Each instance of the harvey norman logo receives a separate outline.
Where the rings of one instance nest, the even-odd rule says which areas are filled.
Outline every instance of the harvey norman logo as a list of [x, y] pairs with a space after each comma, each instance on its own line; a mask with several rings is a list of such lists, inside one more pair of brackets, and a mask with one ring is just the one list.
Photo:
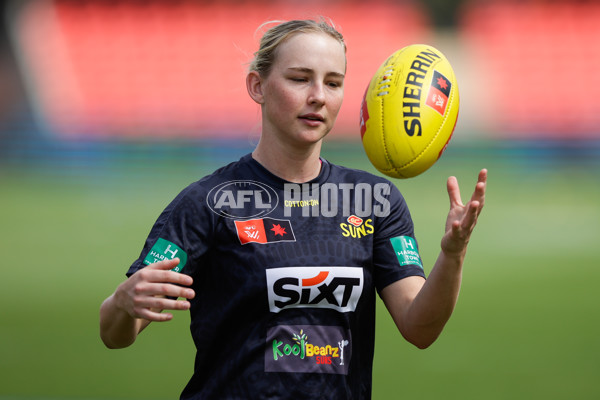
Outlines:
[[287, 308], [325, 308], [332, 309], [342, 312], [351, 312], [355, 310], [363, 290], [364, 280], [363, 269], [355, 267], [330, 267], [321, 266], [317, 267], [291, 267], [266, 269], [269, 307], [271, 312], [277, 313]]

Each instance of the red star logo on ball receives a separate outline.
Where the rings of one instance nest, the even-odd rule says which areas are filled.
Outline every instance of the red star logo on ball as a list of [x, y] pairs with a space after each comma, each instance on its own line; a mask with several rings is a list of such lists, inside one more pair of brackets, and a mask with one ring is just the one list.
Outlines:
[[438, 84], [440, 88], [446, 89], [448, 86], [448, 84], [446, 80], [440, 77], [437, 80], [437, 84]]

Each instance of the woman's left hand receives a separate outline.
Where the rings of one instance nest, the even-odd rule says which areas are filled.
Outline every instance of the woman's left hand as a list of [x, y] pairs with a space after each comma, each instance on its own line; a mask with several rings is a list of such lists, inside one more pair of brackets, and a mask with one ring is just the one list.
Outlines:
[[456, 177], [449, 177], [447, 181], [447, 187], [450, 203], [450, 210], [446, 222], [446, 230], [441, 242], [442, 251], [448, 255], [464, 255], [472, 232], [477, 222], [478, 217], [484, 205], [487, 177], [487, 169], [482, 169], [479, 173], [477, 184], [469, 202], [465, 205], [462, 203], [459, 186]]

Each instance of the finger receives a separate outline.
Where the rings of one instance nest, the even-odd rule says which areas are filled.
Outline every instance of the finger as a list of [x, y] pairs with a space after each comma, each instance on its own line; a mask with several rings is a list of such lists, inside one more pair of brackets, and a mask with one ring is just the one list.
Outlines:
[[450, 203], [451, 208], [458, 206], [463, 206], [462, 202], [458, 182], [456, 177], [452, 176], [447, 179], [447, 189], [449, 197]]
[[476, 185], [470, 200], [470, 202], [474, 202], [474, 201], [478, 202], [482, 206], [484, 202], [485, 198], [485, 192], [486, 188], [485, 183], [479, 181]]
[[171, 320], [173, 318], [173, 314], [169, 313], [163, 313], [159, 312], [146, 308], [134, 309], [134, 318], [140, 318], [155, 322], [162, 322]]
[[472, 195], [469, 202], [478, 201], [482, 207], [483, 205], [485, 195], [487, 176], [487, 170], [483, 169], [480, 172], [478, 176], [478, 181], [476, 185]]
[[187, 299], [191, 299], [195, 297], [195, 292], [193, 289], [172, 284], [166, 283], [140, 282], [135, 288], [135, 292], [137, 295], [156, 296], [162, 296], [178, 298], [179, 297], [183, 297]]
[[193, 279], [188, 275], [181, 274], [173, 271], [169, 271], [155, 270], [147, 268], [143, 268], [143, 269], [136, 272], [138, 280], [141, 282], [156, 283], [166, 283], [175, 285], [186, 286], [190, 287], [193, 283]]
[[478, 181], [479, 182], [487, 183], [486, 182], [487, 180], [488, 170], [484, 168], [479, 172]]
[[184, 274], [172, 271], [179, 263], [179, 258], [175, 258], [171, 260], [165, 260], [155, 263], [149, 265], [138, 272], [141, 273], [144, 279], [153, 282], [166, 282], [186, 286], [190, 286], [193, 284], [193, 280], [191, 276]]
[[472, 201], [469, 205], [465, 216], [462, 223], [462, 228], [468, 232], [472, 231], [476, 223], [480, 208], [480, 205], [478, 201]]
[[193, 283], [193, 279], [190, 275], [183, 274], [169, 270], [170, 271], [153, 271], [154, 273], [149, 280], [155, 282], [161, 282], [168, 283], [185, 286], [191, 286]]
[[185, 300], [170, 299], [165, 297], [153, 297], [148, 300], [144, 302], [145, 304], [143, 308], [148, 308], [155, 311], [162, 310], [188, 310], [192, 304], [189, 301]]
[[456, 220], [452, 222], [451, 227], [451, 233], [453, 238], [456, 239], [460, 239], [463, 229], [461, 221], [457, 220]]
[[162, 313], [163, 310], [172, 310], [181, 311], [188, 310], [191, 306], [190, 302], [183, 300], [175, 300], [162, 297], [151, 297], [136, 301], [135, 307], [133, 309], [135, 317], [147, 319], [153, 321], [161, 321], [170, 320], [173, 316], [169, 313]]
[[162, 322], [169, 321], [173, 319], [173, 314], [168, 312], [163, 313], [163, 312], [158, 311], [146, 308], [141, 308], [137, 311], [136, 318], [140, 318], [155, 322]]
[[471, 201], [475, 201], [479, 202], [478, 212], [480, 212], [483, 207], [485, 201], [485, 197], [487, 182], [487, 169], [482, 169], [479, 174], [478, 181], [475, 188], [474, 192], [471, 198]]
[[148, 268], [152, 269], [165, 270], [169, 270], [175, 268], [180, 262], [180, 258], [176, 257], [168, 260], [164, 260], [148, 265], [147, 269]]

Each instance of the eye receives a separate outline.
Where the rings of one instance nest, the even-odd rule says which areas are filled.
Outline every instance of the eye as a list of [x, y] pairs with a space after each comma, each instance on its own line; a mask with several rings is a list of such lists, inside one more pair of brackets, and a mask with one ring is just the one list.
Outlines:
[[307, 82], [308, 79], [304, 77], [292, 77], [289, 79], [295, 82]]
[[342, 87], [343, 83], [339, 81], [331, 81], [326, 83], [328, 84], [327, 85], [332, 88], [337, 88]]

